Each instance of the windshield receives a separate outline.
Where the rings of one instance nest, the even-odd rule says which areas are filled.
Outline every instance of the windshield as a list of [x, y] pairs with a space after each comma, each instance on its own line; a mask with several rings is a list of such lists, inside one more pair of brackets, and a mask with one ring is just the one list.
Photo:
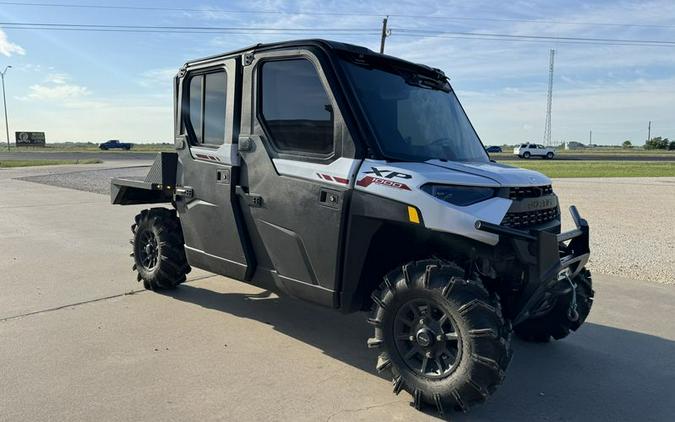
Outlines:
[[452, 161], [472, 161], [485, 162], [489, 159], [476, 133], [471, 125], [458, 100], [447, 83], [429, 79], [418, 75], [393, 72], [343, 61], [371, 127], [375, 133], [379, 147], [386, 157], [407, 161], [426, 161], [432, 159], [438, 159]]

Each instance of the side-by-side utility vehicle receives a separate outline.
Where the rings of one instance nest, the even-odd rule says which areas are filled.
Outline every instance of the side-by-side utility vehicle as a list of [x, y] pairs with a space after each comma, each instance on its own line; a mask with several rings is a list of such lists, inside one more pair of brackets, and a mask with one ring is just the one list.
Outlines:
[[574, 207], [569, 208], [576, 228], [561, 234], [559, 203], [548, 178], [538, 173], [492, 162], [442, 71], [350, 45], [316, 39], [261, 45], [186, 63], [174, 79], [175, 152], [160, 153], [145, 180], [112, 179], [113, 204], [160, 204], [141, 212], [132, 226], [134, 268], [147, 289], [173, 289], [183, 282], [192, 266], [348, 313], [370, 309], [374, 335], [366, 344], [379, 352], [376, 368], [391, 375], [395, 393], [407, 390], [416, 406], [433, 405], [440, 411], [463, 410], [486, 399], [502, 381], [511, 357], [511, 332], [534, 342], [563, 338], [582, 324], [589, 313], [593, 297], [590, 274], [584, 267], [589, 257], [589, 227]]

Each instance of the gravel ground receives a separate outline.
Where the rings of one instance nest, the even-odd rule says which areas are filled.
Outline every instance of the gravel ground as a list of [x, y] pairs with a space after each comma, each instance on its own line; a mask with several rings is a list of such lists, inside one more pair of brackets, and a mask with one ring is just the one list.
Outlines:
[[[655, 282], [675, 284], [675, 195], [675, 177], [661, 178], [598, 178], [554, 179], [554, 189], [560, 198], [564, 228], [569, 229], [572, 223], [567, 210], [569, 205], [577, 205], [581, 215], [589, 221], [591, 228], [591, 244], [592, 252], [589, 267], [593, 272]], [[148, 166], [133, 167], [93, 170], [25, 177], [20, 179], [40, 183], [110, 195], [110, 177], [142, 177], [147, 174]]]
[[591, 232], [591, 257], [589, 268], [595, 272], [655, 282], [675, 284], [675, 178], [620, 178], [554, 179], [554, 189], [559, 196], [563, 212], [564, 226], [569, 229], [572, 223], [566, 208], [570, 205], [575, 204], [583, 217], [589, 221]]
[[143, 178], [148, 174], [149, 166], [138, 166], [134, 167], [116, 168], [96, 170], [79, 171], [57, 174], [51, 174], [23, 177], [17, 179], [22, 180], [40, 183], [102, 194], [105, 195], [110, 195], [110, 179], [116, 177], [122, 177]]

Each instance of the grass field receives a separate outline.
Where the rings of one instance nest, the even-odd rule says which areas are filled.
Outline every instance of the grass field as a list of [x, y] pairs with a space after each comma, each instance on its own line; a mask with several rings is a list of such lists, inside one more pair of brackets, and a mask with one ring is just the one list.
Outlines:
[[0, 161], [0, 168], [26, 167], [39, 166], [56, 165], [89, 164], [95, 164], [102, 163], [102, 161], [97, 159], [86, 159], [82, 160], [10, 160]]
[[[556, 151], [556, 155], [558, 159], [564, 159], [568, 160], [573, 157], [585, 160], [591, 160], [595, 157], [607, 159], [613, 158], [620, 160], [626, 157], [639, 157], [639, 159], [647, 161], [654, 159], [655, 160], [663, 159], [665, 157], [675, 157], [675, 151], [657, 150], [625, 150], [617, 149], [615, 150], [582, 150], [560, 151]], [[516, 158], [510, 151], [500, 153], [491, 153], [490, 158], [500, 161], [506, 160], [510, 161]]]
[[499, 162], [505, 164], [538, 171], [552, 178], [591, 177], [675, 177], [675, 162], [633, 161], [594, 161], [590, 160], [578, 161], [527, 161], [523, 160], [513, 161], [500, 160]]

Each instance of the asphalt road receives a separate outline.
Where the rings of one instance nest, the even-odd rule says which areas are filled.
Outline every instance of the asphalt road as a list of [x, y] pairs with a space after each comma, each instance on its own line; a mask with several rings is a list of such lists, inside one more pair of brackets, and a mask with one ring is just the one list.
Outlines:
[[105, 161], [111, 161], [146, 160], [153, 161], [157, 152], [112, 151], [71, 152], [22, 152], [0, 152], [0, 161], [5, 160], [35, 160], [39, 159], [60, 160], [75, 160], [98, 159]]
[[[166, 295], [141, 291], [130, 268], [128, 227], [139, 207], [110, 206], [106, 196], [15, 179], [50, 171], [36, 168], [0, 170], [0, 243], [3, 248], [0, 269], [0, 420], [17, 421], [50, 420], [258, 420], [329, 421], [360, 420], [434, 420], [433, 414], [419, 413], [409, 406], [408, 395], [393, 396], [390, 381], [379, 377], [374, 370], [375, 356], [364, 345], [372, 330], [361, 313], [347, 316], [287, 298], [279, 298], [254, 287], [196, 270], [191, 273], [189, 283]], [[456, 421], [505, 421], [544, 420], [567, 421], [670, 421], [675, 411], [673, 388], [675, 368], [675, 287], [595, 274], [596, 302], [587, 324], [566, 340], [543, 345], [514, 342], [515, 354], [505, 382], [488, 403], [463, 414], [450, 415]]]

